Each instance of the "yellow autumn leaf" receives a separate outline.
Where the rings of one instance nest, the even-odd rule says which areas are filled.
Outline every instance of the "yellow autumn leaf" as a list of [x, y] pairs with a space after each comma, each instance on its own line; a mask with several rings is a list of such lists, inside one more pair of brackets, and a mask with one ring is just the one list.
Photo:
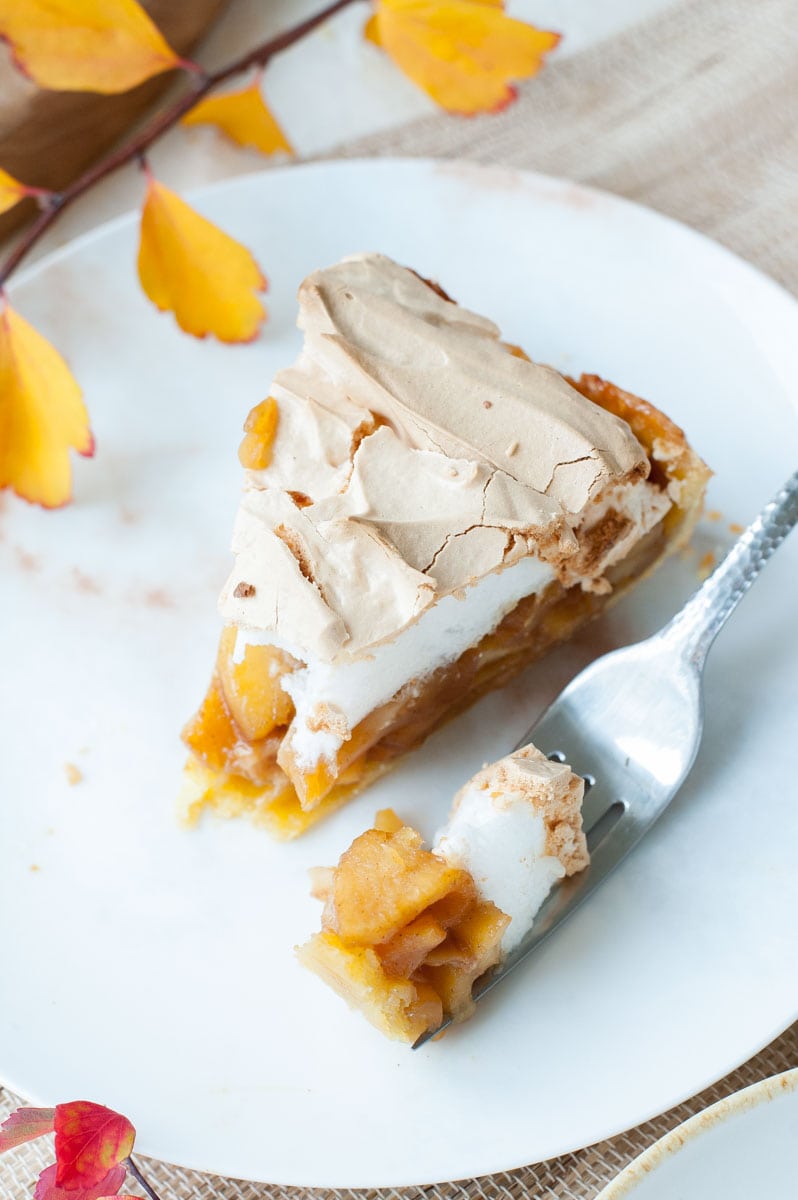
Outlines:
[[363, 30], [363, 34], [364, 38], [378, 46], [382, 45], [380, 38], [379, 23], [377, 13], [373, 13], [367, 20]]
[[210, 333], [223, 342], [245, 342], [255, 337], [267, 314], [256, 293], [266, 290], [267, 283], [252, 255], [247, 249], [194, 210], [176, 194], [148, 174], [146, 198], [142, 215], [138, 263], [139, 278], [146, 294], [160, 310], [173, 312], [182, 330], [201, 338]]
[[17, 66], [41, 87], [56, 90], [114, 93], [126, 91], [154, 75], [185, 64], [170, 47], [143, 8], [134, 0], [0, 0], [0, 37], [9, 42]]
[[494, 111], [510, 103], [516, 96], [510, 82], [533, 76], [540, 68], [544, 58], [560, 41], [558, 34], [541, 30], [505, 14], [503, 0], [375, 0], [375, 10], [363, 31], [367, 38], [384, 49], [405, 74], [443, 107], [452, 112], [469, 115], [479, 112]]
[[[363, 30], [363, 35], [367, 40], [371, 41], [378, 46], [382, 46], [379, 27], [379, 12], [375, 11], [367, 20]], [[504, 8], [505, 0], [474, 0], [474, 2], [501, 9]], [[376, 1], [379, 7], [379, 0]]]
[[211, 123], [220, 129], [232, 140], [242, 146], [252, 146], [267, 156], [282, 151], [291, 154], [294, 150], [264, 101], [260, 87], [259, 81], [256, 77], [248, 86], [243, 89], [201, 100], [183, 119], [181, 123], [188, 126]]
[[10, 487], [24, 499], [48, 507], [57, 507], [68, 502], [71, 495], [70, 448], [87, 457], [94, 453], [94, 443], [80, 389], [63, 358], [35, 329], [7, 305], [0, 314], [0, 488]]
[[28, 187], [0, 168], [0, 214], [9, 210], [26, 196], [36, 194], [40, 190]]

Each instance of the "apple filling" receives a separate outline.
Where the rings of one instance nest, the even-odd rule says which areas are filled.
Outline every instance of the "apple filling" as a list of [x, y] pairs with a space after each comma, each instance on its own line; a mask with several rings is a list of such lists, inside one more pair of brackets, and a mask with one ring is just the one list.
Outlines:
[[472, 989], [475, 982], [502, 958], [501, 939], [511, 920], [491, 902], [481, 899], [472, 876], [423, 847], [421, 836], [389, 811], [379, 814], [375, 827], [357, 838], [328, 876], [316, 879], [315, 894], [325, 901], [321, 931], [297, 951], [301, 960], [388, 1037], [409, 1042], [438, 1027], [446, 1015], [462, 1021], [473, 1010]]
[[296, 837], [363, 789], [443, 723], [510, 679], [606, 608], [686, 541], [698, 516], [709, 472], [678, 427], [654, 406], [593, 375], [570, 381], [532, 362], [521, 348], [501, 342], [493, 323], [456, 305], [439, 287], [381, 256], [362, 254], [311, 275], [300, 288], [300, 319], [306, 342], [296, 363], [276, 375], [269, 395], [248, 416], [239, 454], [247, 479], [234, 533], [235, 565], [222, 596], [223, 629], [210, 689], [182, 735], [190, 753], [178, 806], [188, 823], [207, 808], [223, 816], [247, 814], [281, 838]]
[[436, 835], [431, 851], [423, 847], [421, 836], [387, 809], [378, 814], [375, 827], [358, 837], [333, 868], [312, 871], [313, 894], [324, 901], [321, 930], [297, 951], [301, 960], [388, 1037], [409, 1042], [437, 1029], [446, 1017], [460, 1022], [472, 1014], [474, 983], [522, 943], [554, 885], [584, 869], [590, 860], [581, 816], [585, 782], [566, 763], [550, 760], [531, 743], [479, 771], [455, 796], [446, 824]]

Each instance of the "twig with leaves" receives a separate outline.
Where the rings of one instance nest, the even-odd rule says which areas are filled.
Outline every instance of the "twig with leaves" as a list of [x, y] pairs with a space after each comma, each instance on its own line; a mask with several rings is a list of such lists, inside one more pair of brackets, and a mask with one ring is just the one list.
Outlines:
[[192, 86], [145, 125], [137, 135], [101, 159], [59, 193], [28, 187], [6, 176], [7, 202], [3, 203], [0, 190], [0, 213], [26, 195], [35, 196], [42, 211], [25, 231], [0, 268], [0, 290], [44, 234], [67, 208], [99, 182], [130, 162], [137, 160], [160, 138], [191, 113], [185, 124], [218, 123], [225, 121], [225, 110], [232, 115], [228, 123], [234, 138], [243, 118], [249, 116], [253, 138], [259, 136], [258, 148], [268, 155], [280, 150], [291, 152], [290, 145], [263, 102], [257, 82], [246, 91], [254, 103], [250, 113], [241, 113], [240, 92], [235, 95], [236, 105], [230, 110], [230, 96], [222, 108], [202, 110], [201, 102], [213, 91], [229, 80], [257, 67], [262, 71], [273, 57], [301, 40], [340, 11], [352, 5], [356, 0], [336, 0], [316, 14], [286, 31], [264, 42], [218, 70], [208, 73], [196, 64], [176, 57], [172, 65], [185, 71]]
[[[22, 498], [49, 508], [64, 505], [71, 497], [70, 450], [91, 457], [94, 443], [80, 389], [59, 352], [12, 308], [4, 287], [24, 259], [65, 210], [100, 181], [134, 160], [144, 166], [147, 180], [137, 269], [144, 291], [160, 310], [173, 312], [182, 330], [201, 338], [210, 334], [226, 342], [246, 342], [256, 337], [267, 314], [260, 298], [267, 280], [248, 249], [208, 221], [151, 175], [145, 152], [175, 124], [213, 124], [235, 141], [267, 153], [290, 152], [290, 144], [263, 100], [260, 77], [271, 60], [358, 0], [333, 0], [315, 14], [210, 73], [174, 52], [137, 0], [7, 0], [0, 0], [0, 38], [9, 43], [16, 65], [42, 88], [119, 93], [165, 71], [182, 71], [188, 86], [127, 141], [100, 159], [59, 193], [19, 182], [0, 167], [0, 213], [27, 197], [35, 197], [41, 209], [0, 266], [0, 489], [11, 488]], [[367, 40], [383, 50], [407, 76], [447, 111], [466, 115], [499, 110], [516, 98], [513, 82], [535, 74], [560, 37], [505, 15], [504, 0], [368, 0], [370, 13], [362, 32]], [[254, 80], [237, 91], [212, 95], [222, 84], [255, 68]]]

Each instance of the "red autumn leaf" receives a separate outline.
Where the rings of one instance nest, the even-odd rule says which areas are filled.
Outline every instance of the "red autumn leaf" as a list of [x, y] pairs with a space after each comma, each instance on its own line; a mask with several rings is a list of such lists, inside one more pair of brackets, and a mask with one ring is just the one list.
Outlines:
[[112, 1167], [116, 1166], [131, 1153], [135, 1138], [135, 1129], [127, 1118], [108, 1108], [89, 1101], [76, 1101], [56, 1106], [55, 1121], [56, 1183], [63, 1189], [90, 1188], [105, 1179]]
[[56, 1181], [57, 1171], [57, 1162], [41, 1171], [34, 1193], [34, 1200], [107, 1200], [112, 1197], [116, 1197], [126, 1177], [126, 1169], [122, 1166], [115, 1166], [97, 1183], [90, 1186], [67, 1189], [58, 1185]]
[[12, 1113], [0, 1126], [0, 1154], [53, 1131], [55, 1110], [50, 1108], [21, 1107]]

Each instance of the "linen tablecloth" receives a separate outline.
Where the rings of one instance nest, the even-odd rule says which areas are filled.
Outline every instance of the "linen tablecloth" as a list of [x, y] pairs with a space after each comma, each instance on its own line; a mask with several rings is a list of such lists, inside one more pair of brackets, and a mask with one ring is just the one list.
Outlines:
[[[795, 220], [798, 186], [798, 0], [687, 0], [603, 43], [553, 64], [522, 88], [518, 102], [501, 114], [465, 120], [436, 115], [338, 147], [334, 157], [380, 155], [435, 156], [532, 169], [598, 186], [650, 206], [709, 234], [798, 293], [798, 240]], [[424, 1194], [432, 1200], [508, 1200], [522, 1196], [552, 1200], [592, 1200], [628, 1161], [682, 1120], [745, 1085], [798, 1065], [798, 1023], [733, 1073], [682, 1105], [612, 1139], [555, 1160], [490, 1177], [418, 1189], [379, 1192], [327, 1191], [259, 1185], [212, 1177], [144, 1159], [140, 1161], [163, 1200], [266, 1200], [351, 1200], [365, 1196], [398, 1200]], [[0, 1157], [0, 1197], [17, 1200], [31, 1195], [39, 1171], [53, 1159], [49, 1138]], [[9, 1092], [0, 1090], [0, 1119], [19, 1103]], [[567, 6], [564, 2], [562, 23], [567, 33]], [[144, 1195], [131, 1183], [130, 1194]]]

